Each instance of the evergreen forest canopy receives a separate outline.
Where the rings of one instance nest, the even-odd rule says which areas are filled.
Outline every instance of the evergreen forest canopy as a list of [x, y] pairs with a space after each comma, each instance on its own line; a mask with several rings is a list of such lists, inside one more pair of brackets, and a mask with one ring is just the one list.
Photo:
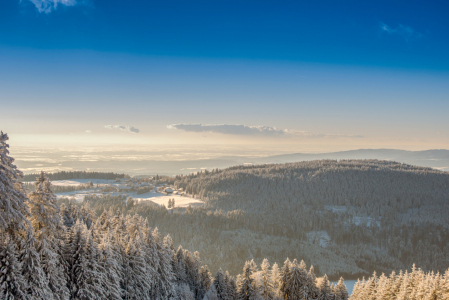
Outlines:
[[20, 180], [23, 176], [14, 164], [14, 160], [9, 154], [8, 136], [1, 131], [0, 139], [0, 299], [145, 299], [177, 299], [181, 300], [208, 299], [234, 300], [241, 299], [328, 299], [347, 300], [348, 295], [342, 278], [337, 285], [330, 285], [326, 277], [318, 284], [312, 266], [308, 272], [304, 262], [286, 260], [281, 270], [276, 263], [272, 267], [268, 260], [264, 260], [259, 271], [255, 261], [248, 261], [244, 264], [243, 273], [235, 278], [220, 269], [213, 278], [207, 266], [202, 266], [198, 252], [192, 253], [180, 247], [175, 250], [170, 234], [162, 239], [157, 228], [151, 230], [146, 219], [136, 214], [126, 216], [120, 212], [104, 211], [99, 218], [93, 217], [92, 211], [85, 207], [79, 208], [73, 205], [58, 207], [56, 196], [52, 191], [50, 182], [43, 172], [35, 183], [35, 190], [26, 195]]
[[[283, 236], [303, 246], [295, 254], [304, 258], [325, 273], [332, 275], [345, 275], [381, 272], [404, 269], [415, 263], [424, 270], [444, 272], [449, 266], [449, 174], [437, 170], [387, 161], [369, 160], [322, 160], [318, 161], [252, 166], [237, 166], [226, 169], [174, 177], [171, 182], [178, 188], [182, 188], [205, 201], [208, 208], [231, 212], [239, 210], [251, 224], [244, 227], [266, 236]], [[353, 265], [350, 269], [326, 262], [330, 252]], [[317, 251], [310, 248], [311, 244], [320, 245], [324, 255], [316, 255]], [[323, 246], [323, 236], [328, 238]], [[262, 256], [272, 258], [262, 251]]]
[[[120, 195], [85, 199], [85, 204], [94, 204], [96, 211], [101, 206], [107, 206], [108, 200], [124, 210], [104, 210], [97, 215], [88, 205], [79, 207], [71, 203], [58, 205], [49, 180], [42, 172], [36, 183], [34, 190], [26, 195], [23, 186], [19, 181], [22, 175], [13, 163], [14, 159], [9, 156], [6, 134], [0, 133], [0, 299], [230, 299], [314, 299], [331, 300], [349, 299], [342, 277], [337, 285], [330, 284], [326, 275], [321, 279], [317, 279], [313, 267], [307, 270], [305, 262], [287, 259], [280, 268], [276, 262], [271, 266], [268, 259], [263, 259], [259, 267], [255, 260], [248, 260], [244, 265], [243, 272], [235, 277], [219, 269], [213, 277], [207, 266], [202, 266], [198, 252], [193, 253], [180, 246], [176, 251], [170, 234], [162, 239], [157, 228], [150, 230], [151, 219], [142, 217], [145, 213], [154, 215], [157, 211], [154, 205], [139, 205], [129, 198], [125, 200]], [[271, 218], [249, 209], [256, 203], [242, 201], [242, 210], [207, 210], [213, 207], [220, 207], [220, 197], [213, 198], [215, 189], [204, 188], [199, 196], [208, 202], [205, 208], [166, 211], [166, 207], [159, 207], [159, 213], [172, 220], [189, 221], [181, 224], [195, 227], [195, 232], [201, 232], [198, 216], [204, 215], [206, 223], [215, 221], [219, 224], [209, 237], [227, 237], [226, 242], [232, 242], [232, 235], [244, 235], [246, 231], [259, 232], [256, 238], [278, 234], [280, 239], [286, 239], [293, 245], [301, 245], [300, 251], [321, 249], [327, 255], [338, 249], [338, 244], [328, 246], [331, 250], [319, 246], [308, 248], [303, 240], [309, 238], [308, 232], [297, 236], [297, 228], [289, 228], [292, 219], [270, 230], [271, 221], [274, 226], [281, 218], [277, 216]], [[449, 295], [449, 271], [444, 276], [414, 268], [409, 277], [408, 272], [390, 275], [391, 280], [386, 280], [384, 275], [372, 277], [357, 284], [352, 299], [447, 299]], [[322, 202], [316, 207], [305, 201], [301, 207], [311, 213], [309, 206], [317, 209], [317, 216], [333, 217], [335, 222], [340, 222], [353, 229], [359, 227], [376, 234], [375, 229], [384, 225], [381, 218], [369, 213], [360, 217], [351, 213], [353, 209], [358, 213], [357, 206], [343, 209], [337, 204], [329, 208]], [[195, 185], [190, 183], [203, 183], [220, 174], [242, 172], [245, 179], [245, 171], [258, 169], [237, 167], [225, 170], [169, 179], [177, 186], [188, 184], [184, 188], [191, 192]], [[355, 162], [342, 163], [352, 169], [352, 165], [359, 165], [361, 170], [381, 170], [396, 169], [380, 167], [384, 163], [375, 161]], [[437, 196], [446, 186], [445, 177], [433, 183], [435, 194], [425, 194], [433, 200], [429, 203], [436, 205], [442, 200]], [[436, 226], [444, 233], [447, 225], [438, 220], [432, 223], [425, 218], [409, 228], [409, 232], [425, 224]], [[229, 200], [231, 193], [243, 190], [223, 181], [229, 188], [229, 194], [215, 194]], [[275, 168], [275, 172], [266, 174], [282, 174], [277, 167], [291, 168], [289, 165], [260, 166], [259, 168]], [[420, 175], [419, 168], [404, 166], [396, 168], [402, 171], [408, 169]], [[336, 166], [338, 162], [326, 161], [313, 163]], [[339, 219], [343, 212], [344, 217], [351, 217], [350, 222]], [[424, 287], [416, 282], [423, 279], [428, 284]], [[431, 177], [439, 173], [426, 168]], [[401, 223], [400, 231], [407, 230], [407, 226]], [[235, 224], [235, 232], [223, 230], [232, 229], [230, 224]], [[302, 168], [313, 172], [320, 168]], [[186, 236], [195, 241], [202, 237]], [[289, 180], [282, 186], [288, 190]], [[285, 201], [278, 201], [282, 206], [286, 207]], [[357, 223], [356, 218], [366, 218]], [[252, 187], [245, 192], [256, 191]], [[368, 242], [375, 242], [376, 236]], [[310, 256], [318, 260], [320, 256]], [[440, 238], [447, 241], [445, 235]]]

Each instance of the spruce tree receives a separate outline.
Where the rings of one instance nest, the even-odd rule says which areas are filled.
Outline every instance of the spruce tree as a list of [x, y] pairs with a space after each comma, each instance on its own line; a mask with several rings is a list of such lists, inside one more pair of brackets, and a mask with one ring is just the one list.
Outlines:
[[29, 200], [28, 204], [31, 214], [30, 221], [34, 229], [34, 234], [36, 238], [36, 249], [39, 255], [42, 268], [48, 279], [48, 285], [55, 299], [61, 300], [69, 298], [69, 292], [67, 288], [66, 274], [61, 255], [61, 249], [62, 243], [61, 236], [64, 229], [61, 221], [60, 212], [55, 194], [51, 191], [51, 183], [42, 171], [40, 176], [35, 183], [35, 190], [28, 194]]
[[99, 263], [102, 268], [104, 272], [104, 280], [107, 287], [105, 290], [105, 297], [108, 299], [122, 300], [120, 283], [122, 274], [122, 270], [119, 265], [117, 261], [117, 256], [118, 254], [113, 244], [112, 240], [112, 236], [109, 230], [103, 234], [101, 242], [99, 246]]
[[311, 265], [311, 266], [308, 273], [308, 277], [309, 277], [311, 282], [310, 285], [309, 290], [309, 294], [312, 299], [314, 299], [318, 298], [319, 294], [319, 290], [317, 284], [317, 280], [313, 265]]
[[220, 268], [217, 272], [215, 277], [214, 278], [213, 284], [215, 288], [216, 293], [219, 300], [223, 300], [227, 299], [227, 284], [226, 286], [224, 275], [222, 270]]
[[348, 300], [349, 297], [346, 286], [344, 283], [344, 279], [341, 276], [336, 286], [336, 291], [335, 293], [338, 300]]
[[200, 286], [198, 296], [199, 299], [202, 299], [211, 286], [212, 278], [210, 271], [207, 265], [203, 266], [199, 269], [199, 274]]
[[173, 258], [173, 254], [172, 250], [159, 242], [159, 235], [157, 227], [153, 232], [154, 237], [156, 242], [158, 258], [157, 273], [158, 271], [157, 282], [156, 284], [157, 288], [156, 294], [160, 299], [168, 298], [174, 295], [174, 276], [172, 266]]
[[269, 300], [273, 299], [274, 295], [273, 290], [273, 285], [271, 281], [271, 276], [270, 265], [269, 260], [265, 258], [262, 263], [261, 266], [261, 271], [262, 281], [260, 287], [260, 291], [259, 291], [262, 298], [266, 300], [269, 299]]
[[19, 238], [18, 235], [24, 231], [30, 230], [30, 224], [27, 218], [29, 215], [29, 211], [26, 204], [28, 200], [23, 191], [23, 188], [21, 184], [18, 180], [23, 177], [22, 171], [21, 173], [14, 164], [14, 158], [10, 157], [9, 154], [8, 135], [0, 131], [0, 232], [6, 232], [15, 240]]
[[327, 275], [325, 274], [321, 281], [320, 285], [319, 286], [320, 294], [319, 299], [322, 300], [327, 300], [331, 295], [331, 289], [329, 281]]
[[272, 267], [271, 272], [270, 282], [272, 283], [273, 291], [273, 296], [275, 297], [279, 296], [280, 278], [280, 271], [279, 267], [277, 263], [274, 263]]
[[159, 279], [158, 281], [159, 275], [158, 271], [159, 265], [159, 258], [158, 247], [154, 238], [153, 234], [146, 224], [144, 240], [145, 245], [144, 250], [144, 255], [146, 263], [147, 271], [151, 279], [150, 284], [151, 288], [149, 293], [150, 299], [155, 299], [157, 291], [159, 291]]
[[136, 242], [134, 240], [130, 240], [126, 249], [126, 258], [127, 262], [123, 270], [124, 274], [125, 290], [125, 299], [129, 299], [142, 300], [149, 299], [149, 292], [151, 287], [150, 282], [151, 279], [147, 277], [146, 270], [145, 261], [142, 250], [138, 247]]
[[302, 268], [297, 266], [293, 266], [290, 270], [290, 275], [287, 282], [287, 290], [289, 291], [286, 295], [288, 299], [308, 299], [309, 287], [308, 280], [306, 271]]
[[286, 295], [290, 294], [288, 283], [290, 275], [290, 267], [291, 263], [289, 259], [287, 258], [281, 270], [281, 273], [279, 283], [279, 293], [281, 297], [285, 299], [287, 297]]
[[20, 251], [20, 261], [22, 264], [22, 274], [27, 285], [27, 293], [34, 299], [53, 299], [52, 293], [49, 287], [48, 279], [42, 268], [40, 258], [35, 246], [36, 241], [31, 232], [29, 230], [26, 238], [23, 242]]
[[255, 300], [257, 296], [256, 292], [253, 285], [253, 271], [251, 262], [247, 261], [244, 266], [241, 280], [238, 293], [238, 300]]
[[14, 244], [8, 236], [4, 239], [0, 240], [0, 299], [11, 300], [23, 300], [28, 299], [27, 294], [27, 285], [21, 271], [22, 267], [18, 259], [18, 254], [16, 248]]
[[[185, 282], [186, 282], [186, 264], [184, 256], [184, 252], [182, 246], [180, 245], [177, 250], [175, 256], [175, 263], [174, 272], [178, 283]], [[166, 236], [170, 238], [170, 243], [173, 244], [173, 243], [170, 236]], [[167, 246], [169, 243], [166, 242]]]
[[67, 241], [65, 255], [69, 265], [69, 275], [70, 279], [69, 283], [71, 296], [71, 299], [81, 300], [94, 299], [101, 299], [104, 295], [104, 283], [103, 274], [99, 273], [100, 267], [98, 264], [98, 259], [97, 250], [92, 238], [91, 234], [86, 225], [78, 220], [70, 230]]

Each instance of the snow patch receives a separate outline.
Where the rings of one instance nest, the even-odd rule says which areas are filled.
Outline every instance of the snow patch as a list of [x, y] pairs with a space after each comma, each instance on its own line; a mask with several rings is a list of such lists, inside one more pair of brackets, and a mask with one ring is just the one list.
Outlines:
[[326, 248], [328, 245], [330, 241], [330, 238], [327, 232], [325, 231], [313, 231], [306, 234], [309, 242], [313, 244], [317, 244], [321, 246], [322, 248]]
[[195, 206], [199, 206], [204, 204], [204, 202], [200, 200], [193, 198], [185, 196], [175, 195], [167, 195], [155, 192], [149, 192], [144, 194], [138, 195], [139, 196], [133, 199], [136, 201], [150, 201], [159, 205], [163, 205], [168, 208], [168, 202], [171, 198], [175, 200], [175, 208], [180, 207], [184, 208], [190, 206], [188, 205]]

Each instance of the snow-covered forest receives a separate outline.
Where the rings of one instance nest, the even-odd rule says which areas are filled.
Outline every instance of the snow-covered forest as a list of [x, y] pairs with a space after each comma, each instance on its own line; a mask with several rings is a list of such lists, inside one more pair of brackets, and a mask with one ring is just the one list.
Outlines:
[[336, 285], [330, 285], [326, 276], [318, 283], [312, 265], [307, 272], [305, 263], [287, 259], [281, 268], [275, 263], [272, 267], [266, 258], [259, 268], [254, 261], [246, 261], [242, 273], [235, 277], [219, 269], [213, 277], [207, 266], [202, 266], [198, 251], [194, 253], [179, 247], [176, 251], [170, 235], [161, 237], [157, 228], [151, 230], [146, 219], [136, 214], [126, 216], [119, 211], [104, 211], [97, 219], [91, 210], [85, 207], [79, 208], [73, 205], [60, 209], [48, 178], [42, 172], [36, 181], [34, 190], [27, 195], [19, 180], [23, 175], [14, 164], [14, 160], [9, 154], [8, 136], [0, 132], [0, 299], [193, 299], [249, 299], [323, 299], [344, 300], [349, 298], [342, 278]]
[[[429, 169], [375, 161], [330, 161], [310, 162], [308, 169], [300, 164], [294, 164], [309, 175], [312, 182], [316, 176], [309, 173], [325, 170], [315, 185], [322, 200], [315, 204], [302, 194], [297, 195], [302, 209], [318, 219], [314, 221], [307, 219], [305, 213], [299, 216], [297, 209], [292, 216], [293, 200], [276, 202], [286, 210], [285, 215], [291, 218], [288, 223], [280, 221], [278, 216], [263, 213], [254, 201], [241, 203], [241, 209], [226, 207], [231, 195], [242, 191], [257, 193], [257, 188], [272, 194], [262, 183], [255, 189], [248, 183], [242, 188], [238, 182], [229, 183], [228, 173], [255, 181], [263, 179], [247, 175], [257, 168], [238, 167], [183, 176], [158, 178], [197, 195], [207, 202], [204, 207], [170, 208], [155, 204], [134, 202], [132, 198], [121, 195], [86, 196], [83, 202], [75, 204], [63, 198], [58, 201], [50, 181], [42, 172], [28, 193], [21, 182], [23, 175], [15, 166], [7, 145], [8, 135], [0, 134], [0, 230], [0, 299], [271, 299], [298, 299], [343, 300], [349, 297], [343, 278], [333, 285], [329, 281], [325, 271], [331, 271], [334, 277], [346, 270], [348, 274], [363, 274], [370, 266], [378, 270], [399, 270], [408, 261], [397, 258], [398, 264], [391, 264], [393, 255], [383, 242], [388, 236], [381, 239], [382, 227], [400, 228], [397, 242], [405, 241], [420, 252], [421, 262], [444, 263], [432, 270], [428, 267], [424, 270], [413, 267], [410, 272], [394, 271], [387, 278], [383, 273], [358, 282], [350, 299], [447, 299], [449, 295], [449, 270], [445, 270], [445, 252], [442, 259], [413, 245], [414, 230], [421, 230], [421, 234], [435, 235], [431, 249], [447, 242], [445, 219], [430, 221], [420, 214], [422, 207], [434, 205], [446, 209], [445, 198], [447, 194], [446, 174]], [[329, 167], [334, 170], [330, 173], [361, 172], [364, 177], [369, 178], [375, 192], [366, 197], [347, 197], [344, 204], [338, 199], [344, 197], [347, 187], [339, 188], [329, 197], [320, 185], [337, 180], [329, 174]], [[380, 187], [390, 181], [390, 172], [396, 172], [397, 181], [405, 183], [404, 175], [414, 183], [406, 186], [410, 190], [421, 184], [421, 192], [406, 205], [406, 210], [417, 209], [418, 216], [406, 215], [398, 222], [397, 216], [405, 207], [397, 192], [392, 195], [397, 199], [391, 209], [391, 201]], [[337, 229], [330, 230], [329, 223], [342, 230], [353, 230], [367, 244], [335, 240]], [[282, 167], [293, 169], [290, 165], [275, 165], [276, 170], [258, 173], [287, 176], [285, 182], [279, 181], [286, 191], [292, 191], [291, 181], [295, 178], [304, 178], [304, 173], [296, 177], [282, 171]], [[357, 251], [352, 254], [381, 253], [387, 257], [367, 256], [365, 261], [356, 260], [348, 250], [352, 244]], [[372, 212], [372, 205], [362, 200], [376, 198], [380, 213]], [[192, 252], [184, 248], [205, 249], [206, 257], [202, 262], [198, 251]], [[310, 182], [306, 181], [298, 185], [313, 194]], [[385, 211], [391, 211], [394, 221], [384, 221]], [[383, 172], [379, 183], [375, 181], [375, 172]], [[232, 267], [231, 272], [223, 271], [219, 264]], [[307, 258], [299, 262], [284, 257], [303, 257]], [[229, 191], [228, 195], [218, 192], [224, 185]], [[171, 233], [163, 237], [157, 226]], [[359, 181], [358, 190], [370, 190]], [[319, 270], [306, 266], [318, 262]], [[181, 241], [183, 246], [175, 247], [174, 239]], [[201, 185], [204, 189], [195, 191], [195, 184]], [[271, 205], [270, 209], [276, 214], [278, 208]], [[348, 184], [353, 185], [357, 188], [357, 179]], [[356, 203], [363, 203], [363, 212]], [[408, 259], [417, 259], [410, 252]], [[299, 230], [298, 224], [309, 230]], [[371, 239], [366, 240], [367, 232], [371, 234]], [[212, 264], [217, 271], [209, 271]], [[427, 182], [424, 176], [432, 176]], [[306, 223], [295, 223], [298, 219]], [[293, 199], [285, 194], [285, 199]], [[424, 230], [437, 230], [430, 233]]]
[[392, 300], [415, 299], [426, 300], [449, 299], [449, 269], [443, 274], [431, 272], [426, 273], [422, 270], [417, 268], [413, 265], [411, 271], [399, 272], [397, 275], [394, 271], [388, 276], [382, 273], [379, 277], [375, 273], [366, 280], [358, 281], [355, 285], [353, 292], [350, 298], [352, 300], [363, 300], [367, 299], [380, 300]]
[[[282, 262], [287, 257], [300, 257], [315, 267], [315, 272], [320, 276], [326, 274], [334, 281], [341, 276], [351, 279], [370, 275], [373, 271], [389, 273], [393, 270], [405, 269], [415, 263], [425, 271], [433, 270], [443, 272], [448, 268], [448, 246], [449, 236], [447, 215], [448, 211], [448, 174], [440, 171], [385, 161], [344, 160], [340, 161], [320, 161], [232, 168], [202, 172], [186, 176], [160, 177], [158, 181], [174, 185], [205, 201], [205, 206], [169, 209], [149, 202], [145, 203], [137, 202], [124, 195], [86, 195], [79, 205], [89, 206], [97, 217], [105, 210], [119, 210], [126, 215], [137, 214], [149, 220], [149, 226], [158, 226], [164, 234], [170, 233], [175, 243], [201, 253], [205, 262], [215, 273], [220, 267], [235, 275], [242, 271], [240, 261], [254, 259], [259, 265], [265, 257], [274, 262]], [[65, 199], [60, 199], [63, 210], [74, 204]]]
[[[206, 208], [227, 211], [240, 210], [250, 224], [244, 221], [246, 228], [268, 236], [282, 236], [295, 241], [307, 242], [299, 255], [328, 274], [365, 271], [370, 274], [374, 271], [389, 273], [393, 270], [405, 269], [415, 263], [425, 271], [431, 270], [444, 272], [449, 266], [449, 174], [437, 170], [386, 161], [368, 160], [321, 160], [317, 161], [253, 166], [239, 166], [173, 178], [173, 184], [178, 188], [182, 188], [206, 202]], [[321, 263], [327, 255], [316, 256], [308, 252], [311, 244], [340, 257], [353, 262], [351, 270], [340, 268], [337, 263], [332, 267], [321, 268]]]

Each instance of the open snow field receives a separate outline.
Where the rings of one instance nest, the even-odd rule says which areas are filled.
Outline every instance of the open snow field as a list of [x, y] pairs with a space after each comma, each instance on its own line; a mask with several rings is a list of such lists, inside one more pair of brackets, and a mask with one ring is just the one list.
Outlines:
[[204, 204], [204, 202], [200, 200], [193, 198], [185, 196], [175, 195], [168, 195], [155, 192], [151, 192], [143, 194], [134, 196], [134, 200], [141, 201], [151, 201], [159, 205], [165, 205], [167, 208], [169, 199], [175, 199], [175, 207], [181, 207], [196, 206]]
[[59, 186], [77, 186], [83, 184], [85, 184], [91, 181], [92, 181], [94, 185], [100, 184], [99, 185], [111, 184], [115, 183], [115, 180], [97, 179], [71, 179], [69, 180], [60, 180], [52, 181], [52, 185]]
[[[78, 186], [82, 184], [85, 184], [91, 181], [92, 181], [94, 185], [98, 185], [115, 184], [116, 182], [115, 180], [99, 179], [72, 179], [68, 180], [57, 180], [51, 181], [52, 185], [57, 186]], [[29, 181], [27, 182], [23, 182], [26, 183], [33, 183], [36, 181]]]
[[[167, 208], [169, 199], [175, 199], [175, 207], [179, 207], [184, 208], [190, 206], [199, 206], [204, 204], [204, 202], [200, 200], [191, 197], [174, 194], [169, 195], [162, 193], [152, 191], [147, 193], [138, 195], [136, 193], [122, 192], [107, 193], [111, 195], [124, 195], [133, 197], [136, 202], [150, 201], [159, 205], [165, 205]], [[52, 185], [69, 186], [77, 186], [91, 181], [95, 184], [104, 185], [108, 184], [121, 188], [126, 187], [112, 180], [90, 179], [77, 179], [75, 180], [66, 180], [52, 181]], [[76, 202], [83, 202], [85, 195], [102, 195], [101, 193], [95, 192], [95, 189], [88, 189], [82, 190], [61, 193], [56, 193], [58, 199], [63, 197], [74, 198]]]

